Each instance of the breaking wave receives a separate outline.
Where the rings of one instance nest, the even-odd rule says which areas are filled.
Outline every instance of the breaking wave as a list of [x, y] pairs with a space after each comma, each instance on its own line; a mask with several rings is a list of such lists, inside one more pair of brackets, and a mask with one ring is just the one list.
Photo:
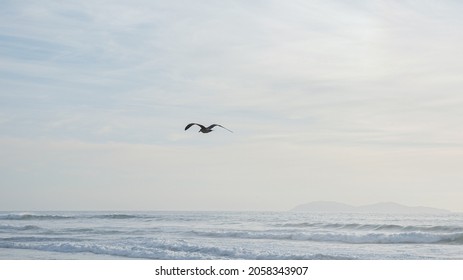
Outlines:
[[[264, 251], [255, 251], [244, 248], [240, 248], [226, 249], [213, 246], [205, 246], [189, 244], [183, 241], [172, 242], [160, 241], [154, 241], [139, 243], [129, 243], [123, 246], [119, 244], [102, 244], [58, 242], [63, 240], [56, 239], [52, 240], [42, 239], [35, 239], [36, 243], [20, 243], [18, 239], [10, 240], [0, 240], [0, 248], [17, 249], [25, 249], [66, 253], [89, 253], [122, 257], [149, 259], [237, 259], [272, 260], [333, 260], [352, 259], [354, 258], [342, 255], [314, 254], [289, 254]], [[43, 242], [45, 241], [55, 241], [53, 242]]]
[[47, 214], [36, 214], [23, 213], [19, 214], [8, 214], [0, 215], [0, 220], [55, 220], [78, 219], [130, 219], [141, 218], [144, 217], [139, 215], [123, 214], [111, 214], [91, 215], [85, 216], [87, 215], [69, 215]]
[[308, 223], [304, 222], [302, 223], [292, 223], [276, 224], [275, 227], [292, 228], [307, 228], [330, 229], [360, 230], [377, 231], [403, 231], [410, 232], [414, 231], [427, 232], [463, 232], [463, 227], [459, 226], [406, 226], [391, 224], [371, 224], [349, 223]]
[[24, 231], [39, 230], [43, 228], [37, 226], [31, 225], [20, 226], [4, 225], [0, 225], [0, 231]]
[[103, 219], [132, 219], [139, 218], [141, 217], [137, 215], [123, 214], [104, 214], [102, 215], [98, 215], [90, 216], [90, 218]]
[[40, 214], [32, 214], [24, 213], [22, 214], [12, 214], [0, 215], [0, 220], [56, 220], [73, 219], [77, 217], [72, 216], [60, 215]]
[[463, 232], [457, 233], [445, 233], [437, 234], [418, 232], [396, 233], [366, 233], [362, 234], [356, 233], [351, 234], [345, 233], [302, 233], [274, 232], [230, 231], [191, 231], [191, 233], [198, 236], [218, 238], [258, 239], [283, 240], [313, 241], [318, 242], [334, 242], [354, 244], [432, 244], [436, 243], [445, 244], [463, 244]]
[[264, 213], [244, 212], [240, 213], [206, 212], [120, 212], [98, 211], [64, 212], [0, 212], [0, 249], [29, 249], [37, 252], [23, 252], [34, 258], [48, 255], [38, 252], [54, 252], [60, 254], [50, 254], [64, 260], [68, 256], [87, 258], [89, 254], [129, 258], [156, 259], [351, 259], [422, 259], [428, 258], [453, 259], [461, 259], [463, 244], [463, 215], [414, 217], [381, 217], [360, 215], [345, 217], [341, 215], [333, 215], [320, 218], [319, 216], [295, 216], [285, 213]]

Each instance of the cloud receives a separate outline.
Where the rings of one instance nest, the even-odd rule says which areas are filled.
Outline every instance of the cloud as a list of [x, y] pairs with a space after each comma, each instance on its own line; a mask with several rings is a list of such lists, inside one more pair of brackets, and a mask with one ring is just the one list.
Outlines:
[[[334, 0], [324, 4], [300, 2], [282, 4], [278, 2], [244, 3], [178, 2], [169, 4], [162, 2], [127, 5], [123, 2], [75, 2], [57, 3], [50, 1], [38, 5], [32, 2], [22, 5], [9, 3], [9, 11], [2, 20], [3, 66], [6, 99], [16, 103], [32, 100], [43, 106], [42, 115], [50, 114], [48, 127], [61, 121], [55, 118], [57, 108], [63, 107], [74, 115], [68, 117], [84, 121], [92, 114], [96, 122], [109, 117], [120, 123], [132, 121], [151, 126], [165, 123], [171, 125], [203, 115], [205, 120], [225, 114], [227, 119], [255, 125], [257, 132], [268, 126], [269, 130], [286, 131], [288, 126], [311, 133], [323, 130], [336, 132], [339, 141], [358, 131], [382, 131], [385, 141], [403, 137], [401, 130], [407, 130], [411, 137], [419, 138], [425, 129], [435, 135], [448, 135], [451, 143], [460, 135], [449, 135], [449, 128], [462, 118], [453, 108], [462, 101], [457, 91], [460, 87], [461, 57], [459, 51], [462, 41], [453, 25], [462, 23], [449, 2], [437, 5], [426, 3], [421, 5], [395, 2], [355, 3], [348, 5]], [[420, 128], [423, 117], [428, 118], [431, 128]], [[94, 130], [114, 127], [107, 120]], [[155, 123], [147, 119], [154, 117], [159, 120]], [[434, 104], [432, 109], [421, 104]], [[149, 130], [147, 125], [138, 129]]]
[[[453, 163], [455, 159], [446, 151], [461, 151], [461, 124], [462, 48], [460, 4], [453, 2], [354, 1], [348, 2], [282, 1], [139, 1], [128, 3], [124, 1], [55, 1], [27, 2], [5, 1], [0, 16], [0, 100], [0, 140], [25, 142], [13, 149], [7, 162], [10, 168], [43, 162], [43, 166], [32, 166], [33, 171], [47, 175], [39, 178], [44, 182], [51, 180], [54, 168], [62, 171], [54, 186], [71, 178], [72, 186], [85, 185], [85, 174], [94, 180], [88, 182], [109, 191], [111, 185], [120, 181], [120, 193], [131, 182], [147, 178], [138, 194], [161, 192], [163, 183], [179, 190], [192, 182], [201, 191], [223, 195], [223, 189], [232, 190], [227, 195], [239, 197], [250, 184], [261, 192], [273, 186], [266, 205], [284, 193], [287, 181], [294, 185], [288, 203], [308, 191], [301, 191], [308, 180], [316, 191], [330, 187], [344, 194], [339, 186], [350, 180], [353, 188], [358, 179], [360, 194], [372, 184], [392, 183], [380, 164], [370, 172], [379, 178], [357, 179], [363, 173], [346, 167], [359, 155], [379, 154], [386, 162], [395, 162], [386, 155], [394, 148], [402, 152], [418, 151], [443, 163], [446, 156]], [[184, 132], [183, 128], [189, 122], [220, 123], [235, 131], [233, 135], [217, 133], [203, 137], [192, 131]], [[423, 169], [436, 177], [425, 177], [433, 183], [446, 171], [430, 164]], [[397, 177], [416, 186], [420, 183], [418, 172], [413, 171], [414, 177], [409, 182], [404, 173]], [[100, 178], [91, 171], [92, 162], [100, 162], [103, 172]], [[348, 151], [344, 169], [327, 160], [343, 162], [342, 151]], [[75, 156], [76, 166], [65, 165], [67, 152]], [[314, 167], [315, 179], [306, 178], [306, 166]], [[342, 173], [343, 180], [332, 179], [326, 170]], [[175, 181], [173, 170], [192, 180]], [[162, 171], [162, 180], [151, 176], [152, 168]], [[195, 175], [194, 165], [204, 166], [204, 175]], [[36, 141], [44, 145], [45, 149], [23, 144]], [[84, 158], [78, 157], [79, 145], [85, 146]], [[369, 171], [370, 161], [357, 166]], [[28, 157], [22, 153], [21, 146], [32, 153]], [[30, 179], [16, 184], [25, 186], [34, 180]], [[183, 204], [192, 206], [185, 195]], [[451, 177], [457, 182], [461, 179], [453, 173]], [[251, 198], [241, 206], [250, 207]], [[26, 163], [16, 161], [14, 153]], [[223, 185], [222, 190], [212, 189], [217, 185]], [[55, 156], [49, 161], [42, 161], [50, 155]], [[435, 152], [444, 149], [445, 156]], [[133, 169], [126, 162], [136, 163]], [[251, 197], [260, 197], [256, 190]], [[113, 172], [118, 180], [109, 178]], [[75, 174], [65, 173], [75, 168]], [[123, 176], [127, 167], [131, 173]], [[11, 185], [16, 178], [9, 176]], [[407, 170], [412, 167], [398, 164]]]

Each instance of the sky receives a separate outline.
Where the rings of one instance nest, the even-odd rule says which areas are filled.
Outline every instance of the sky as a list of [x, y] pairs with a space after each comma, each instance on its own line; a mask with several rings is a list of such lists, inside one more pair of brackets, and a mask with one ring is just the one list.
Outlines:
[[[450, 0], [428, 1], [254, 0], [206, 0], [64, 1], [0, 0], [0, 182], [0, 210], [181, 210], [284, 211], [310, 201], [335, 201], [358, 205], [391, 201], [411, 206], [429, 206], [463, 212], [463, 16], [463, 2]], [[198, 127], [183, 129], [190, 122], [224, 125], [234, 133], [218, 128], [208, 134], [197, 133]]]

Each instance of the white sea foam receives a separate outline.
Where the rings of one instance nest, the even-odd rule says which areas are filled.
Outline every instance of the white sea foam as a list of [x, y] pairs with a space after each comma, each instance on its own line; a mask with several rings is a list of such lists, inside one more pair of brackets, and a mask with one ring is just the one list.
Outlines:
[[39, 227], [34, 225], [16, 226], [8, 225], [4, 225], [0, 224], [0, 231], [24, 231], [33, 230], [37, 230], [42, 229]]
[[20, 214], [4, 214], [0, 215], [0, 220], [52, 220], [71, 219], [76, 217], [61, 215], [51, 215], [45, 214], [41, 215], [37, 214], [22, 213]]
[[167, 242], [153, 241], [142, 244], [134, 244], [129, 242], [124, 247], [116, 244], [93, 244], [87, 243], [77, 244], [61, 242], [52, 242], [31, 244], [11, 242], [2, 244], [2, 248], [17, 249], [24, 249], [68, 253], [90, 253], [133, 258], [154, 259], [258, 259], [287, 259], [291, 260], [304, 259], [329, 260], [342, 259], [347, 259], [347, 256], [322, 254], [292, 254], [261, 251], [253, 251], [243, 248], [235, 248], [225, 249], [217, 247], [207, 246], [193, 245], [182, 242], [175, 242], [171, 243]]
[[117, 212], [66, 212], [8, 213], [2, 212], [0, 216], [0, 248], [25, 249], [46, 252], [62, 253], [63, 259], [70, 254], [87, 253], [119, 257], [155, 259], [411, 259], [463, 259], [463, 215], [418, 217], [410, 216], [377, 216], [365, 215], [349, 216], [338, 214], [321, 215], [285, 213], [223, 212]]
[[293, 240], [306, 241], [329, 242], [340, 242], [358, 244], [383, 244], [406, 243], [419, 243], [423, 244], [432, 243], [442, 243], [463, 244], [463, 233], [441, 234], [435, 234], [419, 232], [395, 233], [333, 233], [329, 232], [299, 233], [282, 232], [284, 233], [268, 232], [259, 232], [255, 231], [251, 232], [247, 231], [192, 231], [192, 233], [201, 236], [220, 238], [264, 239], [275, 240]]
[[463, 226], [457, 226], [453, 225], [447, 226], [412, 226], [408, 225], [386, 224], [373, 224], [345, 223], [308, 223], [304, 222], [302, 223], [292, 223], [276, 224], [277, 227], [294, 228], [336, 229], [364, 230], [369, 231], [373, 230], [378, 231], [404, 231], [408, 232], [412, 231], [431, 232], [463, 232]]

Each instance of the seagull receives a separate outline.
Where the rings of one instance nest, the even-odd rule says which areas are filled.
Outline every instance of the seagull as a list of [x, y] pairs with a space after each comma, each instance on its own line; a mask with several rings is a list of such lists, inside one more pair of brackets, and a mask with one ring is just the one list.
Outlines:
[[208, 133], [214, 130], [211, 129], [214, 128], [216, 126], [218, 126], [227, 130], [231, 132], [234, 132], [226, 128], [221, 125], [217, 124], [213, 124], [207, 127], [204, 126], [200, 124], [196, 123], [190, 123], [185, 127], [185, 131], [189, 129], [190, 127], [194, 125], [198, 125], [201, 129], [197, 132]]

